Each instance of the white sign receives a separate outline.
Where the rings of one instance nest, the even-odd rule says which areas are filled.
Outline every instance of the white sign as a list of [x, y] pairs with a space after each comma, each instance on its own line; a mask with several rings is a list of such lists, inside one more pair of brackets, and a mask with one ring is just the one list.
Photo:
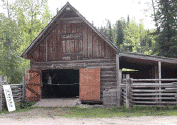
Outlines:
[[12, 92], [10, 86], [11, 85], [3, 85], [4, 93], [6, 100], [6, 102], [8, 109], [9, 112], [16, 110], [15, 104], [13, 98]]

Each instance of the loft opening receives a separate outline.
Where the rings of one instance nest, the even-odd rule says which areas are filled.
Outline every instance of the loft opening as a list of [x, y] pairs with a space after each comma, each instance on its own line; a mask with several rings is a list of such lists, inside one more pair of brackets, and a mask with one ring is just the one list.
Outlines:
[[69, 97], [78, 97], [79, 95], [79, 70], [67, 69], [57, 69], [53, 70], [42, 70], [42, 85], [43, 83], [42, 92], [42, 98], [52, 98]]

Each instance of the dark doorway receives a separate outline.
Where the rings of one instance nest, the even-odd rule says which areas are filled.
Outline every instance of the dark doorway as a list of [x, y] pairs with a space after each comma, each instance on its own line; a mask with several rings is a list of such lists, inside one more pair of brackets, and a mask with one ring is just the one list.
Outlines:
[[43, 85], [42, 90], [42, 98], [52, 98], [69, 97], [74, 97], [79, 96], [79, 70], [67, 69], [61, 69], [59, 70], [43, 70], [42, 73], [42, 81]]

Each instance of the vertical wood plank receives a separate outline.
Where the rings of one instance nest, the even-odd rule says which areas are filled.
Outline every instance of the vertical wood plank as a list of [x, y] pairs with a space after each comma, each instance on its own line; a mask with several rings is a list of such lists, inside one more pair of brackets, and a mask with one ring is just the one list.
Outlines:
[[96, 57], [96, 36], [94, 32], [93, 37], [93, 57]]
[[117, 89], [119, 89], [119, 84], [120, 86], [119, 82], [119, 78], [120, 80], [119, 75], [119, 54], [116, 54], [116, 73], [117, 85]]
[[88, 49], [87, 44], [87, 26], [85, 24], [83, 27], [83, 55], [86, 59], [88, 57], [87, 52], [87, 47]]
[[118, 100], [118, 108], [122, 107], [121, 106], [121, 90], [120, 85], [122, 81], [122, 70], [120, 68], [118, 71], [118, 96], [117, 94]]
[[74, 40], [70, 40], [70, 53], [74, 53]]
[[88, 57], [92, 57], [92, 32], [91, 28], [88, 28]]
[[[158, 68], [159, 80], [159, 85], [161, 85], [161, 66], [161, 62], [158, 62]], [[161, 86], [159, 88], [160, 92], [159, 90], [159, 101], [161, 102], [162, 101], [161, 98], [161, 91], [160, 93], [161, 89]]]
[[65, 41], [63, 39], [62, 44], [63, 55], [64, 54], [66, 53], [65, 46]]
[[80, 52], [78, 51], [82, 49], [80, 47], [79, 44], [79, 40], [75, 40], [74, 52], [76, 53]]
[[62, 47], [62, 43], [60, 38], [61, 32], [61, 25], [57, 25], [57, 36], [56, 34], [57, 39], [56, 43], [57, 53], [57, 58], [55, 59], [60, 60], [61, 60], [61, 56], [63, 45]]
[[47, 50], [48, 52], [47, 48], [48, 50], [47, 43], [47, 37], [45, 41], [46, 43], [45, 42], [46, 46], [46, 61], [48, 61], [47, 57], [49, 56], [47, 56], [48, 54]]
[[101, 57], [104, 57], [104, 53], [105, 49], [104, 46], [104, 42], [105, 41], [101, 40]]
[[80, 47], [79, 52], [81, 52], [83, 53], [83, 40], [81, 38], [79, 41], [79, 49]]
[[126, 108], [129, 109], [130, 105], [130, 94], [129, 96], [130, 92], [130, 80], [129, 82], [130, 78], [130, 75], [128, 74], [126, 74]]
[[101, 57], [101, 42], [99, 37], [98, 42], [98, 57]]

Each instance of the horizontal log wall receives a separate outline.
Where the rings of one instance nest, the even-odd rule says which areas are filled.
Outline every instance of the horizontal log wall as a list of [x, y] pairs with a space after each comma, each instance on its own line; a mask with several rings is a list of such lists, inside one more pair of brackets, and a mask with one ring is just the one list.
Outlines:
[[[21, 105], [20, 104], [21, 100], [22, 102], [23, 96], [23, 85], [15, 84], [10, 84], [11, 88], [14, 101], [15, 102], [15, 106]], [[2, 90], [2, 108], [6, 108], [7, 107], [5, 99], [4, 93]]]
[[[124, 82], [120, 85], [122, 92], [121, 96], [122, 98], [122, 104], [127, 104], [127, 100], [130, 104], [129, 106], [135, 105], [142, 106], [157, 106], [159, 107], [167, 105], [172, 105], [177, 104], [177, 79], [129, 79], [128, 81], [124, 80], [122, 81]], [[127, 85], [129, 85], [129, 93], [127, 95]], [[128, 97], [128, 101], [127, 99]], [[129, 84], [128, 83], [129, 81]]]
[[100, 82], [101, 96], [101, 102], [103, 99], [103, 91], [106, 89], [116, 89], [116, 63], [115, 59], [94, 59], [90, 60], [86, 60], [70, 61], [61, 61], [43, 62], [38, 62], [32, 63], [32, 67], [31, 68], [42, 70], [53, 69], [79, 69], [77, 70], [84, 68], [100, 68], [101, 70], [101, 75], [100, 73], [101, 80], [100, 78], [101, 84]]

